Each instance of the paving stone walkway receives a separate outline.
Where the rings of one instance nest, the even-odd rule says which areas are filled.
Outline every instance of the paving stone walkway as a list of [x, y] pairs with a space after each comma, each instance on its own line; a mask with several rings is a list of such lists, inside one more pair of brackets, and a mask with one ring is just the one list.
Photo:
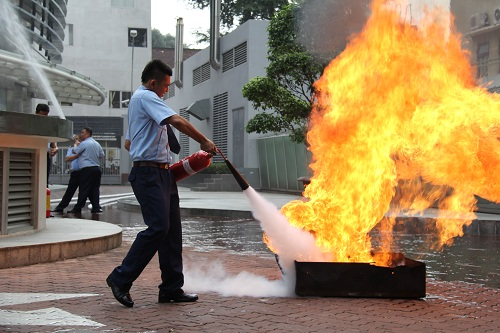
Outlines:
[[[223, 296], [213, 292], [199, 293], [200, 301], [189, 304], [157, 304], [157, 286], [159, 282], [159, 271], [156, 257], [130, 290], [136, 304], [133, 308], [126, 308], [116, 302], [104, 281], [107, 275], [122, 259], [131, 243], [124, 243], [121, 247], [101, 254], [57, 262], [0, 270], [0, 332], [229, 332], [271, 332], [275, 333], [286, 332], [498, 332], [500, 319], [500, 290], [474, 284], [427, 281], [427, 298], [420, 300], [340, 298], [262, 297]], [[195, 252], [191, 249], [185, 249], [185, 265], [191, 267], [223, 263], [226, 274], [234, 276], [246, 271], [270, 281], [282, 278], [273, 256], [249, 256], [229, 254], [221, 251]], [[4, 305], [8, 293], [28, 293], [29, 303]], [[53, 312], [59, 311], [60, 322], [54, 319], [51, 324], [39, 325], [40, 320], [48, 316], [42, 309], [49, 309]], [[39, 293], [84, 295], [71, 298], [44, 300]], [[3, 322], [7, 313], [16, 313], [18, 318], [26, 318], [25, 322], [15, 325]], [[82, 318], [87, 321], [79, 321], [74, 318]], [[70, 314], [76, 317], [65, 319]]]
[[[120, 247], [107, 252], [68, 260], [0, 270], [0, 332], [77, 332], [81, 333], [100, 332], [210, 332], [244, 333], [269, 332], [276, 333], [309, 332], [500, 332], [500, 289], [469, 283], [427, 280], [427, 296], [422, 300], [388, 299], [286, 297], [265, 296], [275, 294], [262, 289], [282, 277], [273, 255], [250, 255], [218, 250], [202, 251], [191, 248], [184, 248], [184, 261], [187, 268], [186, 279], [186, 292], [198, 292], [200, 299], [195, 303], [173, 304], [157, 304], [159, 277], [158, 261], [155, 257], [131, 289], [135, 304], [134, 308], [126, 308], [116, 302], [105, 282], [107, 275], [121, 261], [131, 245], [130, 241], [124, 241]], [[206, 274], [206, 283], [214, 285], [219, 281], [228, 281], [220, 287], [204, 289], [192, 282], [202, 280]], [[190, 272], [199, 267], [203, 271], [195, 276]], [[245, 290], [244, 295], [252, 294], [260, 296], [241, 296], [237, 290]]]

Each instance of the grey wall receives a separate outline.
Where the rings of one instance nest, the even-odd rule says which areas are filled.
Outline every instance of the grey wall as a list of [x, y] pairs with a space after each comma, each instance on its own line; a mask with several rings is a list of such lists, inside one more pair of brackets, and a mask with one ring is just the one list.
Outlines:
[[[166, 99], [166, 103], [176, 111], [186, 108], [194, 101], [210, 98], [210, 105], [212, 109], [214, 96], [228, 92], [228, 128], [227, 157], [230, 161], [234, 156], [232, 139], [233, 135], [233, 126], [232, 111], [238, 109], [244, 109], [244, 119], [245, 125], [256, 113], [247, 99], [243, 98], [241, 91], [244, 85], [251, 79], [257, 76], [265, 76], [265, 68], [268, 64], [267, 55], [267, 21], [251, 20], [245, 23], [229, 34], [220, 39], [221, 55], [235, 47], [245, 42], [247, 43], [247, 62], [231, 69], [223, 73], [221, 68], [217, 70], [210, 68], [210, 79], [193, 87], [193, 70], [209, 62], [209, 48], [203, 50], [186, 60], [183, 64], [183, 88], [175, 88], [175, 96]], [[243, 138], [244, 145], [243, 166], [238, 168], [253, 187], [260, 188], [260, 183], [258, 172], [258, 157], [256, 140], [262, 135], [244, 133]], [[206, 120], [198, 120], [191, 115], [190, 121], [208, 137], [212, 138], [214, 134], [212, 130], [213, 110], [210, 110], [210, 117]], [[199, 144], [190, 139], [190, 154], [199, 150]]]
[[[72, 0], [68, 1], [68, 11], [65, 23], [73, 25], [72, 46], [70, 42], [69, 27], [66, 28], [66, 34], [62, 66], [68, 68], [73, 69], [82, 74], [87, 75], [105, 87], [109, 95], [109, 91], [130, 91], [131, 83], [132, 47], [128, 47], [128, 28], [144, 28], [148, 30], [148, 40], [147, 47], [134, 47], [134, 90], [140, 85], [140, 75], [145, 64], [151, 60], [151, 4], [149, 0], [132, 0], [133, 7], [111, 7], [112, 1], [92, 0], [79, 1]], [[119, 116], [126, 113], [127, 108], [117, 109], [109, 108], [109, 99], [99, 106], [91, 106], [76, 104], [62, 108], [65, 116]]]

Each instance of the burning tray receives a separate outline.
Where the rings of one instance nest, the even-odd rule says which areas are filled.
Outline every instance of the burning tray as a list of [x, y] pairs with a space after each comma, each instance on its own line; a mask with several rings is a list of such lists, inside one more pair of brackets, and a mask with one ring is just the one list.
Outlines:
[[367, 263], [307, 262], [295, 262], [296, 272], [296, 282], [295, 293], [299, 296], [344, 297], [403, 298], [422, 298], [426, 296], [426, 272], [425, 263], [420, 262], [406, 258], [400, 253], [392, 253], [393, 261], [399, 263], [391, 267], [382, 267]]

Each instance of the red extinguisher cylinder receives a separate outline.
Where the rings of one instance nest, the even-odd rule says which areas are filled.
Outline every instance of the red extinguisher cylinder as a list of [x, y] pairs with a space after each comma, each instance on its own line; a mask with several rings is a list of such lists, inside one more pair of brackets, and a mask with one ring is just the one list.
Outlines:
[[179, 181], [188, 177], [206, 168], [210, 165], [211, 161], [212, 155], [202, 150], [201, 150], [181, 160], [170, 166], [170, 169], [176, 180]]
[[48, 218], [50, 217], [51, 209], [50, 204], [50, 200], [51, 192], [49, 188], [47, 188], [46, 191], [46, 218]]

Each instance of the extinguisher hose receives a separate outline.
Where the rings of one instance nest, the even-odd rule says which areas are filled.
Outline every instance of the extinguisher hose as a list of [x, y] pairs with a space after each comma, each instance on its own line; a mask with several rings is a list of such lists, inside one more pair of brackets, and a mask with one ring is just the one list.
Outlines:
[[227, 159], [220, 149], [218, 148], [215, 149], [221, 154], [221, 155], [224, 160], [227, 161]]
[[232, 164], [225, 156], [219, 148], [216, 148], [223, 158], [226, 164], [235, 178], [238, 184], [244, 192], [249, 186], [248, 182], [243, 178], [243, 177], [236, 169]]

